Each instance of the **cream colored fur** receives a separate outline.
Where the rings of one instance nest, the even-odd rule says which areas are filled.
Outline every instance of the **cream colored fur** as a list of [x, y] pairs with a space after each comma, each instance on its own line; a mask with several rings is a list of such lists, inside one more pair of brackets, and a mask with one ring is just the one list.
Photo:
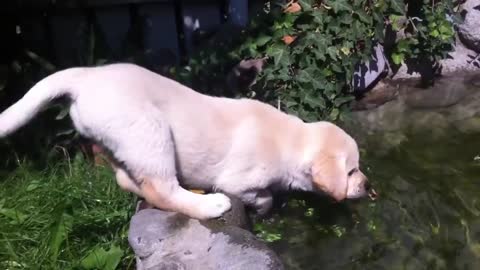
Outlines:
[[[100, 143], [109, 150], [120, 166], [114, 166], [118, 183], [123, 188], [145, 198], [150, 203], [161, 209], [181, 212], [194, 218], [203, 219], [218, 217], [231, 208], [229, 198], [221, 193], [236, 195], [263, 214], [273, 204], [269, 190], [271, 186], [309, 191], [321, 190], [338, 200], [366, 196], [366, 177], [360, 172], [358, 149], [354, 140], [340, 128], [328, 122], [305, 123], [296, 117], [283, 113], [271, 106], [254, 100], [218, 98], [200, 94], [174, 81], [132, 64], [114, 64], [101, 67], [73, 68], [55, 73], [39, 82], [19, 101], [0, 115], [0, 137], [5, 137], [25, 124], [55, 97], [68, 96], [71, 100], [70, 114], [76, 129], [84, 136]], [[187, 191], [185, 187], [210, 190], [218, 193], [203, 195]]]

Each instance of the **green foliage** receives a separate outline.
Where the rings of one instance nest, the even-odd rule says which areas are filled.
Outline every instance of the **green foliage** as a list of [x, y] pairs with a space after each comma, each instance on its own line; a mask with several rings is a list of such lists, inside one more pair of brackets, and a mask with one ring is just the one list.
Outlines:
[[[384, 42], [386, 25], [391, 25], [396, 32], [409, 27], [413, 28], [408, 36], [396, 40], [391, 57], [392, 62], [398, 64], [407, 59], [417, 60], [421, 55], [426, 55], [434, 60], [445, 58], [453, 39], [453, 26], [446, 18], [446, 14], [451, 12], [451, 1], [434, 1], [439, 3], [432, 4], [428, 1], [423, 2], [419, 19], [410, 16], [409, 7], [401, 0], [357, 0], [353, 1], [339, 0], [318, 1], [314, 0], [302, 0], [297, 2], [302, 9], [298, 12], [285, 12], [286, 6], [272, 1], [268, 2], [265, 7], [265, 13], [258, 16], [241, 36], [233, 41], [233, 46], [223, 50], [216, 50], [209, 53], [202, 51], [192, 59], [186, 69], [174, 72], [178, 80], [192, 83], [194, 77], [204, 77], [214, 79], [226, 75], [219, 67], [250, 58], [266, 58], [267, 62], [255, 85], [246, 93], [236, 94], [266, 101], [308, 121], [323, 119], [336, 120], [342, 117], [352, 99], [352, 78], [355, 65], [370, 58], [373, 41]], [[206, 92], [211, 85], [202, 85], [196, 86]]]
[[453, 6], [451, 1], [423, 1], [424, 4], [416, 11], [419, 16], [414, 16], [406, 17], [393, 14], [389, 16], [389, 22], [394, 30], [398, 32], [404, 32], [404, 36], [399, 39], [391, 56], [394, 64], [398, 65], [407, 60], [419, 63], [426, 60], [434, 63], [447, 57], [447, 53], [451, 50], [455, 35], [452, 23], [446, 19], [447, 14], [452, 15], [452, 18], [456, 18], [452, 12]]
[[280, 231], [281, 230], [276, 230], [268, 227], [265, 225], [261, 223], [256, 223], [253, 230], [257, 237], [258, 237], [269, 243], [274, 242], [275, 242], [282, 239], [282, 235]]
[[51, 166], [46, 171], [39, 171], [24, 162], [13, 172], [2, 174], [0, 185], [0, 258], [0, 269], [113, 269], [131, 269], [134, 262], [133, 255], [128, 246], [127, 237], [129, 219], [134, 209], [134, 198], [129, 194], [119, 189], [110, 170], [106, 168], [93, 168], [82, 157], [66, 164]]

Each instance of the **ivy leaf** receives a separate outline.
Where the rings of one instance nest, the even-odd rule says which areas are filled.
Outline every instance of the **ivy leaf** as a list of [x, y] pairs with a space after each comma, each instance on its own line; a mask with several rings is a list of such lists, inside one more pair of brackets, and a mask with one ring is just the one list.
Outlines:
[[272, 46], [268, 48], [267, 47], [266, 54], [269, 56], [274, 58], [274, 63], [276, 66], [286, 57], [288, 57], [286, 52], [287, 48], [286, 47], [281, 45], [276, 44]]
[[289, 69], [288, 71], [288, 66], [283, 66], [283, 68], [281, 68], [278, 72], [277, 79], [281, 80], [286, 82], [290, 80]]
[[289, 31], [286, 29], [278, 29], [280, 30], [275, 30], [275, 31], [272, 36], [272, 39], [277, 40], [283, 38], [284, 36], [289, 34]]
[[392, 55], [392, 59], [395, 64], [397, 65], [401, 64], [404, 59], [404, 54], [402, 53], [393, 53]]
[[299, 68], [303, 69], [306, 68], [310, 67], [314, 65], [316, 59], [311, 55], [309, 54], [307, 54], [299, 60]]
[[325, 95], [328, 95], [335, 96], [337, 91], [336, 85], [332, 84], [334, 83], [328, 82], [324, 84], [324, 91]]
[[262, 46], [264, 45], [272, 39], [272, 37], [271, 36], [263, 35], [259, 37], [256, 41], [256, 45], [258, 46]]
[[337, 13], [340, 11], [351, 11], [352, 9], [352, 7], [348, 4], [346, 0], [337, 0], [333, 1], [327, 1], [327, 4], [332, 7], [335, 13]]
[[[403, 39], [399, 41], [397, 45], [397, 51], [400, 52], [405, 53], [409, 51], [409, 42], [405, 39]], [[411, 41], [414, 42], [416, 41]]]
[[362, 21], [369, 24], [371, 23], [372, 17], [365, 12], [365, 11], [360, 9], [360, 10], [355, 11], [355, 12], [361, 21]]
[[439, 31], [442, 33], [451, 34], [453, 31], [451, 27], [447, 25], [442, 24], [439, 28]]
[[328, 77], [332, 75], [333, 73], [331, 69], [329, 68], [324, 68], [322, 71], [323, 76]]
[[334, 101], [334, 105], [337, 107], [339, 107], [344, 104], [353, 100], [355, 98], [352, 96], [345, 96], [337, 98]]
[[324, 52], [326, 50], [323, 48], [319, 48], [313, 52], [315, 56], [316, 59], [321, 61], [325, 61], [326, 60], [326, 56]]
[[304, 11], [311, 11], [312, 9], [311, 4], [309, 2], [311, 1], [304, 1], [300, 0], [299, 3], [303, 10]]
[[[313, 14], [313, 24], [318, 24], [316, 25], [322, 26], [325, 22], [326, 21], [325, 14], [319, 10], [315, 10], [312, 14]], [[310, 27], [311, 24], [307, 25]]]
[[403, 27], [404, 19], [404, 18], [405, 17], [393, 14], [389, 16], [389, 20], [391, 23], [392, 29], [396, 31], [398, 31]]
[[296, 78], [299, 82], [305, 83], [312, 82], [314, 80], [315, 80], [311, 75], [310, 73], [305, 70], [300, 70], [297, 75]]
[[328, 47], [327, 49], [327, 53], [330, 57], [331, 58], [334, 60], [337, 60], [337, 52], [336, 47]]
[[263, 77], [265, 80], [267, 82], [274, 79], [275, 77], [274, 73], [273, 75], [273, 70], [269, 68], [266, 68], [263, 72]]
[[309, 105], [313, 108], [319, 108], [324, 109], [326, 106], [326, 104], [324, 100], [320, 95], [318, 96], [314, 96], [313, 94], [309, 93], [307, 93], [304, 98], [304, 102]]
[[350, 39], [354, 39], [359, 38], [364, 39], [366, 36], [366, 32], [367, 30], [364, 24], [356, 20], [350, 25], [350, 29], [352, 30], [342, 32], [345, 33], [346, 37]]
[[332, 35], [327, 34], [323, 34], [317, 33], [317, 38], [318, 36], [316, 43], [317, 47], [320, 49], [326, 50], [327, 46], [329, 46], [334, 38]]
[[[339, 21], [341, 24], [350, 25], [352, 24], [353, 20], [352, 16], [349, 14], [345, 14], [345, 15], [340, 17], [339, 20]], [[337, 26], [338, 28], [340, 27], [338, 26]]]
[[342, 72], [342, 66], [340, 64], [336, 63], [332, 63], [331, 65], [331, 69], [335, 72], [340, 73]]
[[333, 108], [329, 116], [330, 119], [333, 120], [337, 120], [340, 113], [339, 109], [335, 108]]
[[437, 29], [434, 29], [434, 30], [430, 32], [430, 36], [434, 37], [434, 38], [438, 37], [440, 33], [439, 32]]
[[390, 1], [392, 9], [397, 12], [401, 14], [404, 14], [405, 12], [405, 5], [404, 0], [392, 0]]

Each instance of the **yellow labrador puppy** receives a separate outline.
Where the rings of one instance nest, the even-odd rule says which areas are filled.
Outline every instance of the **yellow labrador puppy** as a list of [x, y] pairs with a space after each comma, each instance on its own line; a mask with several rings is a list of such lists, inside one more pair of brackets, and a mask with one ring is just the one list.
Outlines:
[[20, 100], [0, 115], [0, 138], [10, 134], [25, 124], [53, 99], [62, 96], [70, 98], [70, 115], [75, 127], [80, 134], [95, 141], [107, 149], [116, 163], [114, 167], [118, 184], [124, 189], [145, 198], [147, 202], [161, 209], [180, 212], [194, 218], [205, 219], [218, 217], [231, 208], [229, 198], [222, 193], [198, 194], [188, 191], [184, 187], [217, 191], [238, 196], [248, 205], [255, 207], [261, 213], [266, 212], [272, 204], [271, 186], [308, 191], [323, 191], [339, 201], [348, 198], [358, 198], [367, 195], [368, 187], [367, 179], [359, 168], [359, 152], [355, 141], [339, 127], [327, 122], [305, 123], [298, 118], [284, 113], [264, 103], [247, 99], [231, 99], [207, 96], [194, 91], [176, 82], [133, 64], [113, 64], [100, 67], [72, 68], [57, 72], [40, 81]]

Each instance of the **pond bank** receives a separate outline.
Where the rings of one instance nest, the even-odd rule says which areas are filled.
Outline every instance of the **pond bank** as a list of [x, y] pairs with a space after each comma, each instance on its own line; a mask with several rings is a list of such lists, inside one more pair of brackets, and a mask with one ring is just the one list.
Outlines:
[[440, 78], [436, 81], [435, 85], [427, 89], [416, 87], [417, 80], [413, 79], [398, 80], [389, 82], [368, 97], [353, 104], [354, 111], [345, 125], [354, 135], [358, 139], [374, 133], [382, 133], [387, 136], [400, 131], [427, 130], [432, 136], [445, 135], [452, 128], [462, 132], [470, 133], [480, 131], [480, 71], [460, 74], [456, 73], [447, 75]]

